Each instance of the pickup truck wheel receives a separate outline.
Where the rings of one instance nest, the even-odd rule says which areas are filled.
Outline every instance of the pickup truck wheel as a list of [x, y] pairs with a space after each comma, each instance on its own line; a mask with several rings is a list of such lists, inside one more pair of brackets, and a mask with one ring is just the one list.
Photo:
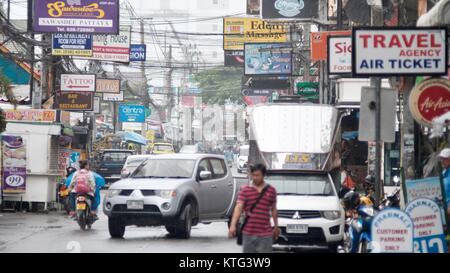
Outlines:
[[176, 236], [179, 238], [185, 239], [189, 239], [190, 238], [192, 223], [192, 208], [191, 204], [188, 204], [184, 206], [176, 227]]
[[175, 226], [166, 225], [165, 227], [167, 231], [170, 235], [172, 235], [176, 234], [176, 230]]
[[108, 220], [108, 227], [111, 238], [123, 238], [125, 231], [125, 226], [121, 220], [117, 218], [109, 217]]

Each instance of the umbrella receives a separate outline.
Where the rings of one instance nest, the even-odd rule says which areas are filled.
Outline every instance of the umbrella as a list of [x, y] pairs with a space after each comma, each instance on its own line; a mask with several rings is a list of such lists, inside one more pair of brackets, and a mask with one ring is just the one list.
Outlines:
[[147, 145], [147, 139], [142, 136], [142, 135], [132, 132], [118, 132], [117, 135], [121, 137], [124, 141], [134, 143], [140, 145]]

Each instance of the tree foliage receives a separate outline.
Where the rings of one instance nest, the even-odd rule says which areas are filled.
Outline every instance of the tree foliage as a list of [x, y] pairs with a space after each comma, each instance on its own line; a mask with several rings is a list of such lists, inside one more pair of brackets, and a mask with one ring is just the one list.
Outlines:
[[222, 105], [228, 101], [235, 103], [243, 104], [243, 101], [241, 91], [241, 81], [243, 73], [243, 68], [227, 67], [221, 67], [219, 68], [215, 68], [202, 71], [196, 74], [194, 78], [199, 85], [199, 87], [203, 90], [202, 95], [202, 99], [204, 103]]
[[[18, 102], [17, 101], [13, 95], [12, 90], [11, 82], [0, 70], [0, 94], [5, 96], [9, 101], [9, 102], [15, 106], [16, 106]], [[6, 128], [6, 122], [3, 110], [0, 109], [0, 133], [4, 132]]]

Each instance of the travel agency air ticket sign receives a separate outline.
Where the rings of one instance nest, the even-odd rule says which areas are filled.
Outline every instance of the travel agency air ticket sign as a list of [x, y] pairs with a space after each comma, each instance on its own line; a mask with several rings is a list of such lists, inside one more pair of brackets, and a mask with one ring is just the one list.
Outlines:
[[413, 75], [443, 75], [447, 74], [447, 30], [444, 28], [416, 28], [412, 29], [400, 28], [353, 28], [352, 43], [353, 47], [352, 54], [352, 71], [355, 76], [390, 76]]

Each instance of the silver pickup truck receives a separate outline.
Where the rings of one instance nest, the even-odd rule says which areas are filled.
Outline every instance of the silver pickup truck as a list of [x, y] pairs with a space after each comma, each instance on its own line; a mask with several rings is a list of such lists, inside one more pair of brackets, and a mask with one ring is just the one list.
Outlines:
[[246, 183], [246, 179], [234, 179], [231, 171], [228, 167], [223, 156], [202, 154], [167, 154], [167, 155], [151, 155], [128, 177], [113, 184], [109, 189], [103, 201], [103, 210], [109, 219], [108, 224], [111, 237], [120, 238], [124, 236], [126, 226], [132, 225], [141, 226], [155, 226], [164, 225], [167, 231], [175, 237], [189, 239], [191, 231], [191, 227], [199, 223], [209, 223], [215, 221], [229, 221], [232, 214], [239, 190], [242, 184]]

